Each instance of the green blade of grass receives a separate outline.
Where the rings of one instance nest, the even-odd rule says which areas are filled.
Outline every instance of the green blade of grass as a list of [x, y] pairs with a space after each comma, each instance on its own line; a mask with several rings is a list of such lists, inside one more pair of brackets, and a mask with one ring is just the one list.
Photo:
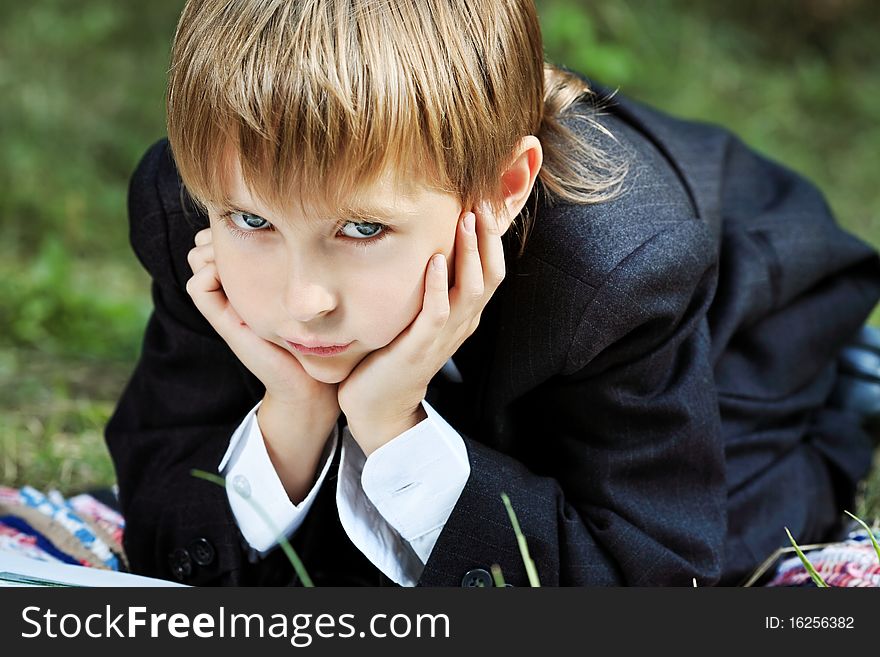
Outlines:
[[880, 546], [877, 541], [871, 528], [862, 520], [853, 514], [846, 510], [845, 511], [847, 514], [858, 522], [867, 532], [869, 536], [879, 560], [880, 560]]
[[823, 588], [828, 588], [828, 586], [806, 557], [795, 541], [787, 527], [786, 526], [785, 530], [788, 537], [802, 563], [818, 587]]
[[498, 587], [505, 587], [506, 583], [503, 577], [502, 570], [498, 564], [493, 564], [489, 567], [492, 574], [495, 586]]
[[529, 554], [527, 543], [525, 537], [521, 531], [517, 518], [512, 508], [509, 498], [506, 493], [501, 493], [501, 497], [506, 509], [515, 533], [522, 558], [530, 583], [531, 587], [540, 587], [537, 571], [534, 563]]
[[[285, 554], [302, 582], [304, 587], [315, 587], [304, 566], [295, 551], [286, 538], [277, 529], [266, 512], [253, 500], [236, 492], [237, 494], [248, 502], [270, 529], [280, 544]], [[215, 474], [196, 469], [190, 471], [191, 475], [216, 484], [227, 489], [229, 485], [226, 479]]]

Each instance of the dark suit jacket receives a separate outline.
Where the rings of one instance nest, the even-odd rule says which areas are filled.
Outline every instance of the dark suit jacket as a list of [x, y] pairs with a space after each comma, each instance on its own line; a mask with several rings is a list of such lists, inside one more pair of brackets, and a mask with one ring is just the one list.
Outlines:
[[[824, 406], [835, 375], [835, 354], [866, 318], [880, 296], [880, 261], [874, 250], [837, 226], [819, 192], [801, 177], [751, 151], [727, 131], [707, 124], [679, 121], [618, 95], [599, 120], [619, 141], [597, 134], [592, 139], [632, 161], [627, 190], [615, 200], [591, 206], [551, 205], [535, 194], [537, 221], [520, 259], [510, 231], [506, 237], [507, 276], [485, 310], [479, 327], [453, 357], [465, 381], [453, 384], [439, 373], [429, 387], [428, 400], [464, 436], [472, 473], [426, 565], [419, 585], [457, 586], [478, 580], [496, 562], [513, 586], [529, 583], [500, 494], [509, 493], [543, 585], [681, 585], [736, 584], [777, 547], [787, 545], [786, 525], [802, 544], [828, 536], [870, 465], [870, 440], [855, 421]], [[222, 488], [189, 475], [193, 467], [215, 472], [233, 431], [264, 392], [258, 380], [243, 367], [194, 306], [184, 288], [191, 273], [186, 260], [195, 232], [208, 224], [183, 192], [165, 139], [149, 149], [131, 180], [129, 203], [132, 248], [151, 275], [155, 308], [146, 330], [141, 358], [106, 430], [126, 519], [125, 547], [134, 572], [196, 584], [285, 584], [296, 580], [280, 549], [261, 559], [245, 547]], [[389, 583], [349, 541], [334, 509], [338, 450], [321, 494], [293, 541], [317, 584]]]

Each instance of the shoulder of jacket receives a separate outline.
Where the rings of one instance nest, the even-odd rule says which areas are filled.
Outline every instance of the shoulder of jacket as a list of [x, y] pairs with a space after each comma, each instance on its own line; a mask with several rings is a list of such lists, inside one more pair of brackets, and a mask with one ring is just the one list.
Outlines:
[[616, 199], [593, 205], [562, 204], [552, 207], [539, 208], [523, 254], [523, 262], [538, 261], [574, 280], [593, 288], [601, 286], [611, 272], [640, 247], [662, 233], [674, 232], [681, 241], [694, 243], [694, 248], [717, 250], [717, 246], [704, 223], [695, 215], [679, 188], [648, 182], [652, 175], [650, 171], [633, 173], [644, 176], [642, 182], [636, 181]]
[[190, 274], [186, 260], [186, 253], [192, 245], [192, 237], [206, 220], [183, 189], [167, 138], [162, 138], [150, 146], [140, 160], [131, 177], [128, 194], [129, 236], [132, 248], [144, 267], [157, 282], [182, 287]]
[[128, 206], [131, 213], [139, 215], [147, 215], [165, 210], [161, 203], [160, 184], [160, 172], [165, 169], [174, 167], [167, 138], [162, 138], [151, 145], [140, 159], [130, 179], [128, 191]]
[[718, 280], [718, 251], [709, 227], [696, 219], [689, 222], [675, 222], [662, 227], [623, 257], [590, 294], [581, 299], [576, 311], [578, 317], [566, 357], [564, 373], [569, 374], [578, 371], [616, 344], [614, 353], [607, 356], [606, 361], [627, 360], [647, 353], [675, 331], [687, 316], [706, 314], [713, 298]]

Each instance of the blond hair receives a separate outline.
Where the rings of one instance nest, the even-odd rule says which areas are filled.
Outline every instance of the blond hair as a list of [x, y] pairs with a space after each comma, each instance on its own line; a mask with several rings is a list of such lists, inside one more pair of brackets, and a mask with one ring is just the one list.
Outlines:
[[[190, 195], [201, 205], [229, 206], [225, 185], [230, 153], [238, 155], [243, 179], [250, 191], [270, 206], [279, 209], [292, 201], [345, 217], [347, 201], [389, 173], [397, 183], [420, 181], [456, 195], [466, 208], [484, 200], [499, 211], [504, 197], [498, 181], [522, 136], [533, 134], [541, 140], [545, 157], [538, 184], [549, 197], [575, 203], [597, 203], [618, 194], [627, 166], [563, 124], [581, 118], [605, 133], [590, 113], [569, 113], [574, 102], [593, 93], [584, 79], [545, 63], [538, 19], [531, 0], [188, 0], [180, 18], [174, 40], [166, 99], [168, 137], [180, 175]], [[532, 218], [525, 210], [520, 228], [521, 254]]]

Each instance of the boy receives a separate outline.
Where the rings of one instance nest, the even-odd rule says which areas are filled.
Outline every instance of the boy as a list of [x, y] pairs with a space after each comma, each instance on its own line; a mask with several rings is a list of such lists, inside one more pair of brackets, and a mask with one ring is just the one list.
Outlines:
[[[785, 540], [783, 525], [804, 543], [830, 536], [870, 463], [870, 441], [854, 420], [827, 407], [836, 354], [880, 299], [880, 262], [875, 251], [838, 228], [817, 190], [791, 172], [754, 154], [723, 129], [673, 119], [619, 97], [598, 113], [595, 88], [573, 74], [544, 65], [537, 18], [531, 1], [233, 2], [189, 1], [176, 32], [167, 102], [169, 140], [151, 148], [133, 177], [130, 198], [133, 247], [154, 278], [154, 308], [140, 363], [106, 431], [118, 474], [129, 558], [136, 572], [201, 584], [284, 584], [295, 580], [271, 533], [248, 508], [258, 501], [295, 545], [317, 584], [488, 585], [493, 562], [514, 586], [528, 583], [500, 495], [509, 493], [544, 585], [737, 583]], [[191, 477], [190, 469], [219, 470], [233, 483], [228, 492]]]

